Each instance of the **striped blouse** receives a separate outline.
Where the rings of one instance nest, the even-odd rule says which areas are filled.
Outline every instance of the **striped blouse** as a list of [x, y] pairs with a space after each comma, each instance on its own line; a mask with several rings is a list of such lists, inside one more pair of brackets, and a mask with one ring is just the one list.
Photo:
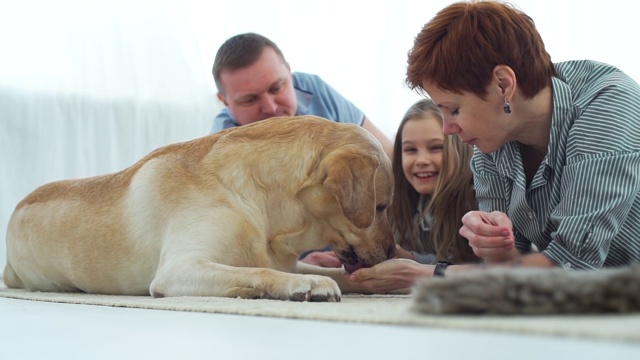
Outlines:
[[527, 188], [518, 142], [507, 143], [494, 153], [484, 154], [476, 150], [472, 160], [475, 188], [480, 210], [489, 212], [496, 210], [506, 213], [512, 220], [517, 247], [521, 253], [532, 252], [532, 244], [553, 262], [567, 269], [589, 269], [620, 266], [640, 262], [640, 86], [623, 72], [609, 65], [592, 61], [570, 61], [556, 64], [557, 77], [552, 78], [553, 98], [553, 110], [548, 152]]

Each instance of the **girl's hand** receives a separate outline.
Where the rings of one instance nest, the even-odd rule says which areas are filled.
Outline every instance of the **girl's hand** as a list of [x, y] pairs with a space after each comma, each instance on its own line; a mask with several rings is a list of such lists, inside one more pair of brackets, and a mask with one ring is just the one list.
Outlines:
[[313, 265], [324, 267], [342, 267], [342, 262], [333, 251], [314, 251], [305, 256], [301, 261], [308, 264]]
[[406, 250], [400, 246], [396, 244], [396, 258], [402, 258], [406, 259], [415, 260], [415, 257], [413, 253], [409, 251]]

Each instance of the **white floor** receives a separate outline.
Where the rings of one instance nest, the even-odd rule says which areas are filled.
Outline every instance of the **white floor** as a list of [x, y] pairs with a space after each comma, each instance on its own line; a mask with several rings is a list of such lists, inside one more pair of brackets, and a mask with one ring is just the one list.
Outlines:
[[596, 359], [640, 359], [640, 345], [585, 340], [463, 331], [415, 327], [357, 324], [230, 315], [135, 309], [37, 302], [0, 298], [0, 359], [259, 359], [297, 360], [330, 359], [370, 360], [375, 359], [403, 360], [424, 359]]

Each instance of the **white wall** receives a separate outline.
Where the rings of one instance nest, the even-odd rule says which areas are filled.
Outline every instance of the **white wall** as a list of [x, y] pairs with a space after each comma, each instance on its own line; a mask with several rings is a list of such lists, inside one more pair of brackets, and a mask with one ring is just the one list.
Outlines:
[[[203, 10], [203, 1], [190, 2], [189, 13], [201, 50], [209, 81], [213, 84], [209, 71], [218, 46], [227, 38], [237, 33], [251, 31], [262, 33], [278, 43], [294, 70], [317, 73], [355, 103], [386, 133], [392, 137], [405, 110], [419, 97], [404, 86], [407, 53], [412, 46], [414, 37], [426, 22], [445, 6], [455, 1], [448, 0], [387, 0], [379, 1], [357, 0], [327, 0], [312, 3], [298, 0], [269, 1], [237, 0], [209, 6], [209, 10]], [[640, 82], [640, 69], [637, 65], [639, 51], [634, 39], [640, 31], [637, 26], [640, 7], [637, 2], [622, 0], [588, 3], [583, 0], [514, 0], [510, 2], [533, 17], [554, 62], [576, 59], [592, 59], [610, 63], [621, 68]]]
[[[157, 146], [206, 134], [212, 117], [219, 108], [210, 71], [217, 47], [227, 38], [241, 32], [252, 31], [262, 33], [278, 43], [295, 71], [316, 72], [357, 105], [392, 139], [405, 109], [420, 97], [403, 86], [407, 54], [418, 31], [440, 9], [452, 1], [396, 0], [391, 1], [327, 0], [319, 2], [288, 0], [181, 1], [177, 0], [0, 0], [0, 234], [4, 234], [9, 217], [18, 201], [37, 186], [58, 179], [95, 175], [122, 169]], [[640, 81], [636, 41], [638, 4], [627, 0], [587, 3], [582, 0], [513, 0], [516, 5], [533, 17], [554, 61], [589, 58], [614, 64]], [[0, 236], [0, 269], [5, 258], [4, 236]]]

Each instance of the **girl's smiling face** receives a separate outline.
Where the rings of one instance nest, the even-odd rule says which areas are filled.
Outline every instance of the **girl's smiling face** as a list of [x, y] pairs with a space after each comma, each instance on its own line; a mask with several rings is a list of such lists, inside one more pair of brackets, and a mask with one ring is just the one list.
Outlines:
[[401, 135], [402, 143], [402, 165], [405, 177], [418, 193], [423, 194], [433, 194], [442, 164], [442, 155], [444, 143], [444, 134], [441, 121], [438, 117], [431, 115], [408, 120], [403, 127]]

